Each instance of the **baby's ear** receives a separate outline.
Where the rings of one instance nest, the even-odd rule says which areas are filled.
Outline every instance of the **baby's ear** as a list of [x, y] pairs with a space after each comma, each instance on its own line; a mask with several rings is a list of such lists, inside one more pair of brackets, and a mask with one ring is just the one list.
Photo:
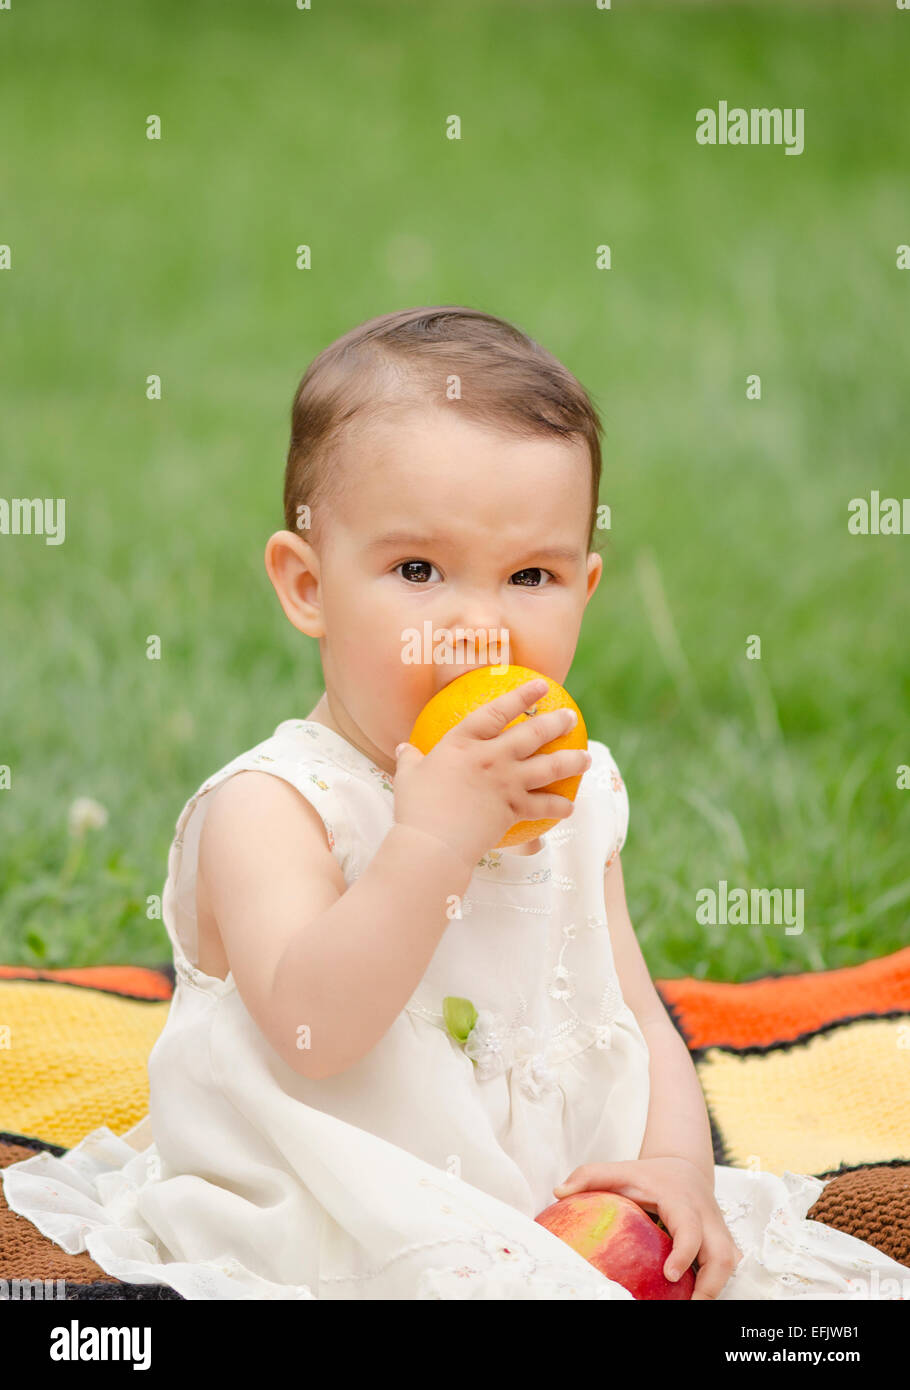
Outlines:
[[275, 532], [267, 542], [264, 555], [265, 568], [287, 618], [298, 630], [316, 639], [325, 635], [319, 584], [319, 562], [315, 551], [310, 544], [289, 530]]
[[585, 601], [586, 605], [592, 598], [600, 582], [603, 571], [603, 560], [598, 551], [590, 551], [587, 558], [587, 591]]

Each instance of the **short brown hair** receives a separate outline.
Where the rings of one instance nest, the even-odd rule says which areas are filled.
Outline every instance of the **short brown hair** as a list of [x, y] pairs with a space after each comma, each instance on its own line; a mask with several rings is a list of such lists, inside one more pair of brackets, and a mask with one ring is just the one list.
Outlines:
[[[346, 484], [339, 458], [341, 441], [368, 427], [371, 418], [414, 406], [445, 402], [473, 421], [523, 436], [554, 434], [566, 440], [584, 439], [591, 458], [590, 514], [587, 549], [593, 549], [601, 471], [600, 418], [586, 390], [560, 361], [514, 325], [499, 317], [463, 306], [431, 306], [404, 310], [369, 319], [333, 342], [310, 363], [297, 389], [291, 411], [291, 435], [284, 480], [284, 510], [287, 529], [297, 532], [302, 506], [309, 506], [311, 517], [308, 539], [317, 546], [323, 533], [319, 520], [326, 504], [342, 496]], [[445, 394], [446, 378], [452, 374], [460, 378], [460, 398], [451, 401]]]

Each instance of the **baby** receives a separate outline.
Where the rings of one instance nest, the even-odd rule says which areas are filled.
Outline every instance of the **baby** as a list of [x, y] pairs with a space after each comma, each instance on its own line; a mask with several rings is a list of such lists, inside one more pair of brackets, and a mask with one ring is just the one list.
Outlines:
[[[602, 559], [593, 549], [600, 468], [597, 418], [582, 389], [558, 362], [500, 320], [460, 308], [393, 314], [349, 333], [312, 365], [296, 396], [285, 487], [286, 529], [269, 538], [266, 568], [289, 622], [319, 643], [326, 692], [306, 719], [327, 727], [394, 779], [394, 824], [356, 882], [347, 889], [319, 814], [286, 783], [265, 772], [242, 771], [216, 792], [201, 834], [197, 894], [200, 967], [222, 977], [228, 966], [255, 1022], [288, 1065], [317, 1080], [345, 1072], [375, 1047], [412, 996], [450, 924], [445, 905], [466, 893], [475, 865], [517, 820], [568, 819], [574, 804], [541, 788], [591, 767], [590, 752], [538, 750], [576, 722], [573, 712], [555, 710], [505, 728], [542, 693], [534, 682], [493, 700], [447, 733], [426, 757], [403, 741], [427, 700], [463, 672], [486, 661], [453, 646], [450, 662], [405, 663], [401, 655], [408, 631], [484, 631], [508, 643], [508, 659], [564, 682], [572, 663], [584, 611], [601, 578]], [[699, 1260], [695, 1298], [715, 1298], [740, 1257], [714, 1198], [713, 1152], [704, 1100], [691, 1058], [652, 984], [629, 920], [618, 853], [602, 880], [610, 940], [623, 1000], [631, 1007], [650, 1051], [652, 1093], [642, 1151], [631, 1162], [587, 1164], [563, 1175], [556, 1197], [589, 1188], [621, 1192], [660, 1214], [675, 1240], [665, 1271], [671, 1279]], [[298, 1048], [301, 1020], [308, 1026], [309, 1048]]]
[[[332, 344], [311, 363], [294, 400], [284, 499], [286, 526], [266, 543], [266, 569], [290, 623], [319, 642], [325, 691], [307, 718], [291, 718], [205, 780], [178, 817], [161, 904], [177, 978], [167, 1018], [149, 1057], [149, 1115], [120, 1137], [102, 1125], [61, 1158], [45, 1152], [2, 1170], [8, 1205], [73, 1254], [82, 1250], [118, 1280], [166, 1285], [189, 1299], [631, 1299], [631, 1293], [534, 1219], [556, 1199], [590, 1189], [622, 1194], [660, 1218], [673, 1239], [663, 1270], [672, 1280], [697, 1263], [695, 1299], [851, 1298], [853, 1276], [901, 1278], [903, 1267], [866, 1243], [804, 1217], [824, 1186], [818, 1178], [715, 1166], [705, 1102], [691, 1057], [653, 986], [628, 916], [620, 858], [630, 815], [625, 785], [608, 746], [590, 738], [587, 750], [540, 751], [571, 726], [567, 711], [532, 712], [541, 692], [534, 681], [488, 700], [422, 754], [406, 740], [425, 703], [464, 671], [507, 660], [564, 683], [603, 564], [593, 545], [600, 479], [599, 419], [584, 389], [554, 357], [502, 319], [466, 308], [420, 308], [371, 320]], [[518, 849], [496, 848], [516, 821], [552, 821], [552, 828]], [[574, 802], [546, 790], [555, 780], [581, 776]], [[464, 644], [479, 632], [491, 636], [497, 659]], [[429, 631], [434, 645], [414, 662], [412, 634]]]

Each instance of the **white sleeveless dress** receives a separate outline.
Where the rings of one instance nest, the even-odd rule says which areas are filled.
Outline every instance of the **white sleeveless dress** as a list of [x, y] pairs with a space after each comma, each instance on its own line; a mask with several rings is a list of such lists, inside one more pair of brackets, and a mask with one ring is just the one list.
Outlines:
[[[572, 816], [549, 831], [533, 856], [493, 849], [478, 862], [461, 903], [407, 1005], [368, 1054], [342, 1074], [319, 1080], [300, 1077], [277, 1055], [244, 1006], [231, 973], [222, 982], [198, 968], [195, 890], [198, 842], [211, 790], [242, 769], [265, 771], [289, 781], [318, 811], [348, 887], [362, 874], [393, 823], [393, 780], [339, 734], [313, 721], [289, 720], [207, 780], [183, 807], [170, 852], [162, 907], [178, 977], [168, 1016], [149, 1058], [149, 1114], [122, 1137], [102, 1125], [60, 1159], [44, 1152], [2, 1170], [6, 1202], [71, 1254], [85, 1250], [104, 1271], [127, 1282], [167, 1284], [188, 1299], [631, 1299], [630, 1294], [532, 1219], [555, 1200], [552, 1189], [580, 1164], [636, 1159], [644, 1136], [649, 1102], [649, 1053], [644, 1037], [619, 988], [604, 909], [603, 871], [624, 843], [630, 814], [625, 787], [608, 747], [590, 740], [593, 765], [582, 779]], [[825, 1184], [814, 1178], [715, 1167], [715, 1194], [744, 1257], [721, 1298], [850, 1297], [852, 1275], [899, 1278], [909, 1271], [864, 1242], [802, 1218]], [[448, 1034], [442, 1012], [446, 995], [471, 999], [479, 1019], [466, 1045]]]

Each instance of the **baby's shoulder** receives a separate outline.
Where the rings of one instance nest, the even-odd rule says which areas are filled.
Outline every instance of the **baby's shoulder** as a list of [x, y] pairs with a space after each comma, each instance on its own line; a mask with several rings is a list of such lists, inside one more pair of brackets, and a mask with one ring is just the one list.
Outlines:
[[214, 786], [207, 794], [207, 809], [200, 834], [199, 851], [201, 867], [204, 873], [207, 856], [230, 854], [233, 846], [251, 839], [264, 844], [289, 835], [295, 842], [306, 841], [330, 851], [324, 821], [312, 803], [285, 777], [254, 767], [242, 767]]

